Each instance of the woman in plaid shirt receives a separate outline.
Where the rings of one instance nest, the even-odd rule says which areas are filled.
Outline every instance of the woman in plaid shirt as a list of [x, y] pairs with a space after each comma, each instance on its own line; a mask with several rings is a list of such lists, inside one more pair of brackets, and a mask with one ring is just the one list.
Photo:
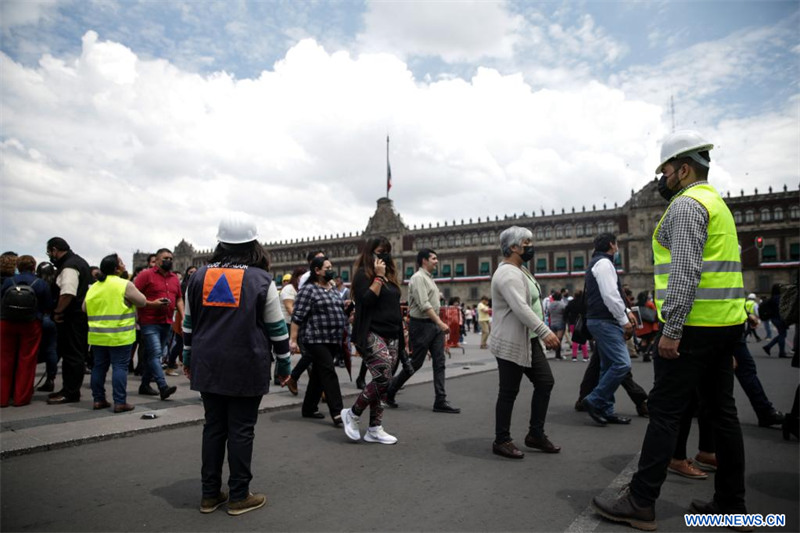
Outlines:
[[332, 281], [335, 275], [330, 262], [326, 257], [316, 257], [310, 264], [310, 277], [297, 294], [291, 323], [290, 344], [293, 351], [297, 350], [298, 337], [312, 357], [311, 375], [302, 406], [302, 416], [309, 418], [325, 418], [318, 410], [318, 406], [323, 390], [335, 426], [341, 423], [342, 398], [334, 362], [336, 351], [341, 349], [340, 345], [347, 322], [341, 298], [332, 287]]

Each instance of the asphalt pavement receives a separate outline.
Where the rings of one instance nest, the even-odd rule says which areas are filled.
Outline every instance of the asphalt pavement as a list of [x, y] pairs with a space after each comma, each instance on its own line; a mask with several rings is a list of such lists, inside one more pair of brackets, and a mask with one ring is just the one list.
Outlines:
[[[600, 520], [588, 507], [592, 496], [621, 487], [633, 473], [646, 424], [622, 390], [617, 396], [619, 413], [634, 416], [631, 426], [597, 427], [586, 414], [573, 409], [585, 363], [550, 360], [556, 380], [548, 414], [547, 432], [563, 452], [552, 456], [523, 448], [532, 386], [523, 382], [514, 413], [512, 434], [527, 456], [518, 462], [491, 454], [497, 381], [495, 364], [488, 352], [468, 343], [463, 354], [455, 349], [447, 365], [448, 400], [463, 409], [459, 415], [432, 413], [433, 394], [429, 361], [398, 395], [399, 409], [386, 409], [383, 426], [400, 440], [395, 446], [352, 442], [329, 420], [303, 419], [299, 407], [306, 380], [301, 380], [298, 398], [279, 388], [265, 397], [256, 433], [251, 490], [267, 494], [268, 507], [239, 517], [229, 517], [222, 509], [208, 516], [198, 512], [202, 405], [183, 376], [167, 378], [180, 389], [174, 400], [164, 402], [135, 394], [139, 379], [129, 377], [130, 402], [138, 404], [134, 412], [123, 414], [92, 410], [88, 388], [81, 403], [47, 407], [40, 392], [31, 406], [1, 410], [0, 531], [624, 531], [632, 529]], [[745, 396], [737, 384], [736, 391], [747, 456], [747, 497], [750, 513], [785, 513], [787, 531], [800, 531], [800, 464], [797, 441], [784, 442], [779, 429], [760, 428]], [[690, 480], [669, 474], [656, 508], [660, 531], [689, 531], [682, 520], [691, 499], [709, 499], [713, 492], [713, 473], [708, 480]], [[788, 412], [799, 375], [786, 359], [769, 358], [752, 343], [761, 379], [775, 407]], [[635, 359], [633, 369], [636, 380], [648, 390], [652, 382], [652, 365]], [[351, 405], [357, 390], [341, 370], [345, 406]], [[693, 428], [687, 449], [696, 451], [697, 431]], [[141, 420], [142, 413], [156, 412], [156, 420]]]

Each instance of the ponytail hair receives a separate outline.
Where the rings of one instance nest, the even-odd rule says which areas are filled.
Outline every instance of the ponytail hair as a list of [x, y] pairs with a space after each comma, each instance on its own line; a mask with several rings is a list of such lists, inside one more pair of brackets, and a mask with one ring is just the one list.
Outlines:
[[114, 275], [119, 267], [119, 259], [118, 254], [114, 253], [104, 257], [100, 264], [100, 273], [97, 278], [97, 282], [104, 282], [109, 275]]

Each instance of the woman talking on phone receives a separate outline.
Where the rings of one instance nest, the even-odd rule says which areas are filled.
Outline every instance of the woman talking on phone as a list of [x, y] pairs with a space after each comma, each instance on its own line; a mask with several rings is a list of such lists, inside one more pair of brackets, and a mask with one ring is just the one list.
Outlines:
[[368, 241], [354, 266], [355, 271], [351, 293], [355, 303], [355, 315], [353, 327], [354, 343], [373, 379], [362, 391], [351, 408], [342, 410], [342, 419], [346, 435], [353, 440], [361, 440], [359, 425], [360, 415], [369, 407], [369, 427], [363, 437], [365, 441], [384, 444], [396, 444], [397, 438], [385, 432], [382, 425], [383, 407], [381, 400], [385, 395], [399, 355], [405, 348], [400, 301], [401, 294], [395, 264], [391, 256], [391, 244], [385, 237], [379, 236]]

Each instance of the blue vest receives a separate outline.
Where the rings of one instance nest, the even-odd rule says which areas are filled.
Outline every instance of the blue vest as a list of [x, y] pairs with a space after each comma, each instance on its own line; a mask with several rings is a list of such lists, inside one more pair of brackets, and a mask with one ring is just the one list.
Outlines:
[[[611, 257], [607, 254], [602, 252], [594, 252], [594, 253], [588, 265], [585, 276], [586, 316], [587, 319], [615, 320], [613, 316], [605, 304], [600, 293], [599, 286], [596, 279], [591, 270], [599, 261], [604, 260], [612, 261]], [[617, 281], [617, 288], [623, 301], [626, 301], [623, 294], [620, 281], [618, 276]]]
[[191, 314], [191, 389], [199, 391], [229, 396], [250, 397], [264, 395], [269, 391], [271, 361], [271, 343], [266, 331], [263, 316], [267, 293], [272, 280], [271, 276], [263, 269], [238, 265], [211, 264], [200, 268], [189, 280], [186, 292]]

